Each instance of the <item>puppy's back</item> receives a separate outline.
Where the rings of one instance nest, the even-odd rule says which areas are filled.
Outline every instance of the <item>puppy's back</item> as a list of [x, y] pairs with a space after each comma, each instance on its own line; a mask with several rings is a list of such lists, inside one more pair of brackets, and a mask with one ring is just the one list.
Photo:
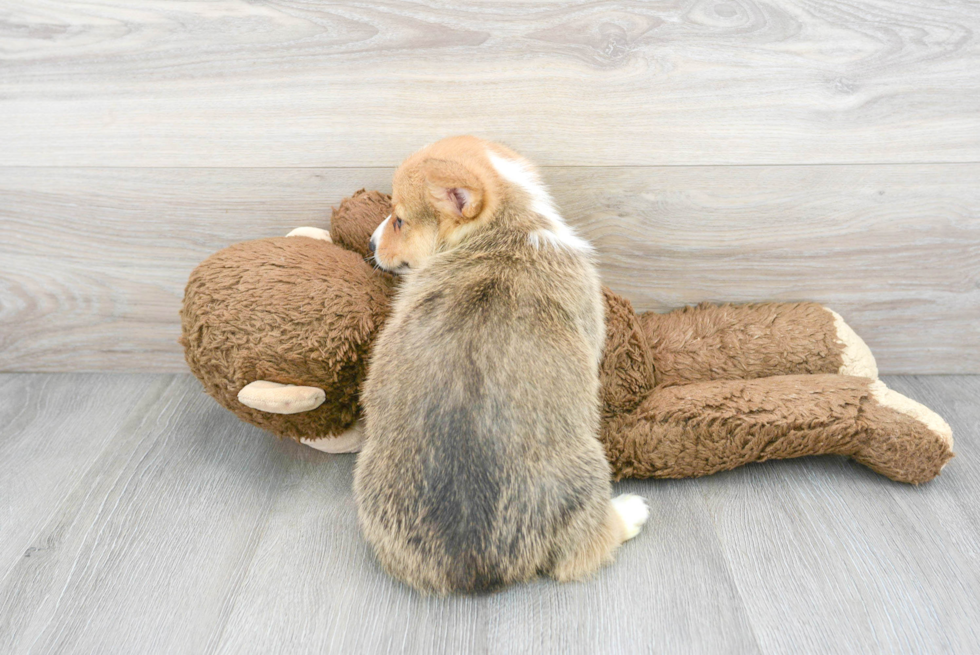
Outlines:
[[572, 253], [507, 250], [475, 253], [463, 248], [440, 257], [414, 279], [397, 300], [393, 318], [378, 339], [364, 395], [368, 440], [359, 458], [355, 486], [364, 530], [388, 570], [420, 589], [439, 592], [488, 590], [544, 572], [581, 534], [604, 520], [610, 494], [609, 469], [595, 435], [598, 427], [597, 351], [590, 332], [602, 328], [598, 280], [588, 261]]

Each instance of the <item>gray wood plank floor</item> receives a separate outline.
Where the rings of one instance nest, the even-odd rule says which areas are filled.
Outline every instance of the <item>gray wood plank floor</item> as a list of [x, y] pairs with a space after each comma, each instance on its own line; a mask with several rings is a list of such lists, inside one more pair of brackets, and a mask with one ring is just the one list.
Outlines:
[[350, 488], [354, 456], [331, 456], [265, 435], [219, 408], [188, 375], [10, 374], [0, 376], [0, 652], [7, 653], [288, 653], [463, 652], [525, 653], [720, 652], [728, 653], [977, 652], [980, 647], [980, 447], [980, 376], [890, 377], [888, 384], [942, 413], [953, 426], [959, 454], [938, 480], [918, 488], [893, 483], [843, 458], [814, 458], [760, 464], [699, 480], [623, 482], [618, 489], [646, 496], [653, 512], [646, 531], [622, 549], [619, 560], [591, 581], [561, 586], [545, 579], [482, 598], [423, 598], [383, 574], [359, 535]]

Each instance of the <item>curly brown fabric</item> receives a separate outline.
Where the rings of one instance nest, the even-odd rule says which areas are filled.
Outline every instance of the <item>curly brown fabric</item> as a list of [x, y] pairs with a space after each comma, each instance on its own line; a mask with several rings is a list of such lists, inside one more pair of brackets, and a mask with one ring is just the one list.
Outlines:
[[695, 307], [687, 307], [665, 314], [645, 313], [639, 319], [652, 351], [659, 384], [672, 385], [719, 379], [749, 379], [790, 374], [838, 373], [843, 361], [832, 314], [816, 302], [712, 305], [705, 302]]
[[360, 254], [365, 257], [369, 256], [368, 244], [373, 231], [384, 217], [391, 213], [390, 196], [376, 191], [368, 191], [361, 189], [352, 196], [343, 200], [338, 208], [333, 210], [330, 231], [333, 242], [346, 249]]
[[[339, 434], [354, 424], [358, 413], [358, 391], [365, 374], [371, 343], [387, 316], [394, 287], [390, 276], [376, 274], [358, 254], [306, 237], [281, 237], [235, 244], [213, 255], [194, 270], [185, 289], [181, 339], [187, 363], [212, 397], [243, 419], [285, 438], [322, 437]], [[321, 387], [327, 392], [327, 401], [314, 410], [302, 414], [282, 415], [257, 411], [238, 402], [237, 393], [255, 379]]]
[[617, 416], [604, 423], [600, 436], [617, 478], [630, 477], [684, 478], [707, 475], [753, 462], [821, 454], [847, 455], [872, 469], [897, 481], [916, 483], [934, 478], [953, 454], [947, 443], [927, 426], [894, 409], [880, 404], [871, 393], [871, 379], [837, 375], [789, 375], [747, 380], [719, 380], [657, 388], [633, 413]]

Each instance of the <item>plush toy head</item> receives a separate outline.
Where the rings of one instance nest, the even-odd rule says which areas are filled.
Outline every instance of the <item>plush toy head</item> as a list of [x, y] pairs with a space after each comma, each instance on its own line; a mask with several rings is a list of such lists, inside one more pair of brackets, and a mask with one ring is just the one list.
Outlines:
[[[194, 270], [187, 285], [182, 313], [182, 339], [187, 363], [212, 397], [244, 420], [281, 436], [295, 439], [338, 435], [354, 425], [358, 412], [358, 391], [364, 375], [371, 342], [386, 319], [394, 286], [393, 277], [375, 270], [359, 255], [387, 205], [387, 197], [376, 192], [358, 194], [335, 210], [331, 236], [351, 250], [331, 243], [303, 237], [261, 239], [235, 244], [211, 256]], [[238, 401], [238, 392], [256, 379], [299, 385], [314, 384], [326, 392], [326, 400], [317, 409], [297, 414], [274, 414], [251, 409]]]
[[368, 246], [372, 234], [382, 220], [391, 213], [392, 208], [389, 196], [380, 192], [361, 189], [351, 197], [343, 199], [337, 209], [333, 210], [331, 219], [330, 232], [333, 243], [343, 248], [360, 254], [367, 258], [370, 254]]

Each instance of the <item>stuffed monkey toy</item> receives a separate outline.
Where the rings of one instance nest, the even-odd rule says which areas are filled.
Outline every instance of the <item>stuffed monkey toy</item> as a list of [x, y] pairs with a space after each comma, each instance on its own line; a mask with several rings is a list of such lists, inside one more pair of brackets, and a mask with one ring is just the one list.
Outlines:
[[[666, 313], [635, 313], [629, 301], [605, 289], [607, 338], [601, 371], [602, 421], [600, 436], [615, 477], [674, 478], [707, 475], [751, 462], [823, 454], [846, 455], [892, 480], [917, 484], [933, 479], [953, 456], [951, 428], [936, 413], [879, 382], [875, 361], [869, 349], [839, 315], [815, 303], [768, 303], [744, 305], [700, 305]], [[391, 212], [387, 195], [361, 190], [334, 210], [330, 231], [302, 227], [283, 237], [237, 243], [213, 255], [193, 270], [186, 288], [182, 312], [182, 341], [187, 362], [210, 396], [247, 422], [329, 452], [357, 451], [364, 437], [358, 423], [358, 391], [366, 373], [372, 341], [385, 321], [398, 280], [367, 263], [367, 245], [374, 228]]]

